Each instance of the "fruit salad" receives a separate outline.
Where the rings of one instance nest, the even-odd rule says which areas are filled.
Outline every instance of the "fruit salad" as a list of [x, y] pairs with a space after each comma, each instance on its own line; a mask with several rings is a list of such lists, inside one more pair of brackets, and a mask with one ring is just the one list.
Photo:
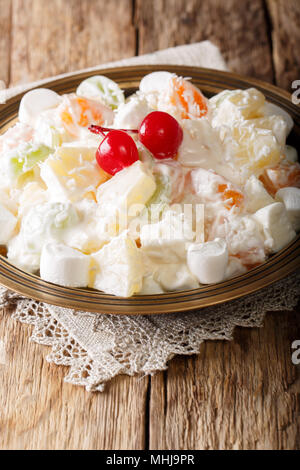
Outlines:
[[121, 88], [109, 78], [97, 75], [83, 81], [74, 93], [61, 96], [49, 89], [35, 89], [25, 94], [20, 102], [18, 122], [0, 137], [0, 244], [6, 247], [6, 255], [10, 263], [49, 282], [71, 288], [92, 288], [115, 296], [149, 295], [197, 288], [201, 285], [218, 283], [239, 275], [261, 264], [292, 241], [300, 229], [300, 169], [296, 149], [285, 143], [293, 125], [291, 117], [282, 109], [267, 101], [258, 89], [226, 90], [208, 99], [190, 80], [164, 71], [149, 74], [142, 79], [137, 92], [126, 98]]

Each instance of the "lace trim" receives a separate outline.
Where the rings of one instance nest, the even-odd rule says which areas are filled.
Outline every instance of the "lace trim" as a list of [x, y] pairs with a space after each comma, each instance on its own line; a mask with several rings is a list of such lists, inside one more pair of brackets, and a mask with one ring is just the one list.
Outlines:
[[23, 298], [17, 294], [0, 287], [0, 307], [15, 307], [12, 317], [19, 321], [34, 326], [31, 340], [43, 345], [51, 346], [51, 351], [45, 359], [58, 365], [69, 366], [69, 372], [64, 381], [77, 385], [85, 386], [88, 391], [103, 391], [105, 383], [117, 375], [153, 374], [157, 371], [166, 369], [168, 361], [177, 354], [186, 355], [198, 353], [202, 342], [206, 340], [231, 340], [235, 326], [246, 327], [260, 327], [267, 311], [293, 310], [300, 295], [300, 273], [297, 273], [259, 292], [231, 302], [193, 312], [155, 316], [131, 316], [99, 315], [87, 312], [77, 312]]

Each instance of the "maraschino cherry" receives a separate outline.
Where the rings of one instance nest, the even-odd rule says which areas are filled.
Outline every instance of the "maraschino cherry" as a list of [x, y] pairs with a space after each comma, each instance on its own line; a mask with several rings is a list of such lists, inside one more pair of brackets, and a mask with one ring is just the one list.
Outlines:
[[173, 158], [176, 156], [183, 139], [183, 131], [176, 119], [167, 113], [159, 111], [154, 111], [147, 115], [141, 124], [139, 131], [139, 138], [141, 142], [153, 155], [156, 159], [164, 159]]
[[141, 124], [139, 130], [127, 130], [123, 129], [117, 130], [94, 125], [89, 128], [91, 132], [103, 135], [104, 139], [100, 144], [96, 153], [96, 158], [98, 163], [103, 170], [112, 175], [137, 161], [139, 157], [137, 148], [135, 142], [127, 133], [138, 133], [140, 142], [158, 159], [168, 159], [176, 157], [179, 148], [183, 139], [183, 131], [177, 120], [167, 113], [159, 111], [154, 111], [147, 115]]
[[96, 154], [96, 159], [100, 167], [106, 172], [113, 175], [132, 164], [139, 159], [138, 151], [134, 140], [125, 132], [121, 130], [109, 130], [108, 134], [105, 136], [106, 129], [101, 127], [92, 125], [89, 129], [94, 133], [100, 134], [105, 137], [98, 147]]

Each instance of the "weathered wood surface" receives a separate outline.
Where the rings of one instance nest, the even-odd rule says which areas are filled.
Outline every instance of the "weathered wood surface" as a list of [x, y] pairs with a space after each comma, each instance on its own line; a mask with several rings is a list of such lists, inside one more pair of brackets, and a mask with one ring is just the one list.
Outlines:
[[208, 38], [219, 46], [231, 70], [244, 74], [271, 81], [273, 76], [270, 50], [270, 40], [264, 11], [261, 0], [245, 0], [241, 1], [231, 0], [221, 0], [207, 1], [191, 0], [187, 1], [183, 0], [137, 0], [136, 23], [139, 29], [139, 52], [144, 53], [172, 46], [200, 41]]
[[10, 82], [10, 64], [11, 42], [11, 0], [0, 0], [0, 32], [1, 30], [0, 39], [0, 80], [3, 80], [6, 85]]
[[272, 31], [273, 57], [276, 83], [283, 88], [290, 89], [291, 83], [294, 79], [299, 79], [300, 75], [300, 57], [299, 53], [300, 47], [300, 4], [299, 0], [268, 0], [269, 11]]
[[291, 342], [300, 335], [299, 315], [295, 313], [283, 314], [273, 313], [266, 318], [264, 329], [238, 329], [235, 333], [234, 342], [208, 342], [204, 344], [199, 355], [189, 359], [177, 358], [171, 362], [168, 370], [151, 378], [150, 415], [150, 449], [293, 449], [299, 447], [300, 437], [300, 406], [299, 401], [300, 381], [299, 368], [291, 364]]
[[[29, 342], [30, 327], [15, 323], [6, 309], [0, 315], [0, 449], [178, 449], [248, 449], [300, 449], [300, 381], [299, 366], [293, 366], [291, 360], [291, 343], [300, 337], [299, 306], [295, 312], [268, 314], [263, 329], [236, 329], [234, 342], [211, 342], [204, 344], [198, 357], [173, 359], [167, 371], [150, 378], [119, 377], [109, 384], [105, 393], [89, 394], [84, 389], [63, 383], [66, 368], [50, 365], [44, 360], [49, 348]], [[291, 81], [300, 77], [300, 68], [298, 55], [300, 6], [299, 0], [251, 0], [120, 0], [0, 0], [0, 78], [7, 83], [16, 84], [140, 53], [209, 38], [219, 45], [231, 68], [238, 72], [277, 82], [289, 90]]]
[[12, 0], [11, 27], [11, 59], [10, 70], [11, 84], [21, 83], [61, 73], [67, 70], [71, 71], [109, 61], [135, 55], [135, 30], [132, 22], [133, 8], [132, 0], [91, 0], [87, 1], [75, 0]]
[[0, 339], [0, 449], [104, 449], [121, 448], [140, 449], [145, 446], [145, 421], [148, 378], [139, 379], [122, 377], [112, 382], [103, 394], [88, 393], [82, 388], [63, 383], [63, 378], [68, 368], [51, 365], [44, 360], [48, 348], [29, 342], [30, 327], [11, 321], [8, 310], [3, 310], [0, 316], [1, 328]]

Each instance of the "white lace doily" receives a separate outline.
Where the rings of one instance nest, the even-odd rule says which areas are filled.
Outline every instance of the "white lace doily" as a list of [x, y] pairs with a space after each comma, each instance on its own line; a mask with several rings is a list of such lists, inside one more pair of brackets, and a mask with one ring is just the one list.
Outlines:
[[267, 311], [293, 310], [300, 296], [300, 273], [297, 273], [259, 292], [231, 302], [193, 312], [177, 314], [145, 316], [132, 316], [102, 315], [65, 309], [24, 298], [0, 286], [0, 307], [16, 306], [12, 317], [22, 322], [33, 325], [32, 340], [40, 344], [51, 346], [52, 350], [46, 359], [54, 364], [71, 366], [65, 380], [73, 384], [85, 386], [88, 391], [103, 391], [105, 382], [120, 374], [152, 374], [157, 371], [166, 369], [168, 361], [177, 354], [186, 355], [199, 353], [201, 344], [205, 340], [231, 340], [235, 326], [248, 327], [260, 327]]

